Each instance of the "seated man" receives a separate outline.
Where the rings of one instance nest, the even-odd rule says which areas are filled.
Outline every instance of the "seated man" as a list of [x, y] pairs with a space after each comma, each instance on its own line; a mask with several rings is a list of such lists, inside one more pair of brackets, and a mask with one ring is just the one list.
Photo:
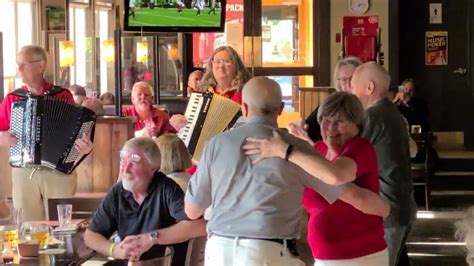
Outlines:
[[104, 115], [104, 110], [102, 102], [98, 99], [94, 98], [89, 98], [91, 99], [86, 99], [82, 102], [82, 106], [87, 108], [95, 112], [97, 116], [98, 115]]
[[85, 88], [79, 85], [75, 84], [71, 86], [68, 89], [71, 93], [73, 95], [74, 101], [76, 104], [76, 105], [81, 106], [84, 100], [87, 98]]
[[181, 128], [186, 125], [186, 118], [182, 115], [173, 115], [170, 120], [167, 113], [153, 106], [153, 91], [151, 85], [146, 82], [138, 82], [133, 85], [132, 90], [131, 99], [133, 106], [125, 109], [122, 112], [124, 116], [132, 116], [137, 118], [135, 125], [135, 137], [157, 137], [166, 133], [176, 133]]
[[[85, 234], [85, 244], [100, 253], [118, 259], [124, 259], [134, 261], [151, 259], [163, 256], [165, 251], [165, 245], [183, 242], [192, 238], [206, 235], [204, 219], [189, 221], [184, 212], [184, 193], [178, 185], [159, 171], [161, 159], [160, 151], [154, 141], [148, 138], [135, 138], [126, 142], [120, 153], [120, 173], [121, 181], [112, 187], [94, 215], [90, 225]], [[122, 241], [117, 245], [108, 240], [115, 231]]]
[[201, 70], [196, 70], [192, 72], [191, 72], [188, 78], [187, 89], [188, 96], [189, 96], [194, 92], [202, 93], [204, 91], [201, 91], [198, 85], [204, 74]]

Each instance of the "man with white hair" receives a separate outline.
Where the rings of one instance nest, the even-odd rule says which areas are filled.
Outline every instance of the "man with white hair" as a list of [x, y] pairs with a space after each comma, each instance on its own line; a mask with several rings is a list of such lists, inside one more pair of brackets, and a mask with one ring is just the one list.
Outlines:
[[375, 146], [379, 170], [381, 196], [391, 204], [391, 214], [384, 220], [385, 236], [389, 251], [390, 266], [396, 265], [401, 251], [407, 239], [416, 216], [416, 205], [413, 193], [413, 184], [410, 169], [410, 159], [408, 141], [408, 133], [401, 116], [396, 107], [387, 97], [390, 81], [390, 76], [384, 68], [374, 62], [368, 62], [356, 68], [351, 81], [351, 90], [361, 101], [366, 110], [367, 118], [367, 126], [362, 135]]
[[[128, 140], [120, 152], [120, 181], [110, 189], [105, 198], [94, 215], [90, 225], [86, 231], [84, 238], [86, 245], [100, 253], [113, 258], [134, 261], [151, 259], [164, 256], [166, 245], [183, 242], [192, 238], [205, 235], [205, 223], [203, 219], [190, 221], [184, 213], [184, 194], [178, 184], [159, 171], [161, 160], [160, 150], [153, 139], [141, 137]], [[117, 245], [108, 239], [115, 231], [122, 241]]]
[[[189, 218], [199, 218], [207, 207], [212, 206], [212, 215], [208, 224], [208, 232], [209, 238], [206, 245], [206, 265], [305, 265], [296, 256], [295, 239], [300, 237], [301, 206], [304, 187], [310, 187], [317, 191], [329, 202], [333, 202], [346, 191], [346, 186], [330, 186], [313, 177], [294, 164], [282, 159], [272, 158], [264, 160], [255, 165], [251, 163], [255, 156], [248, 156], [241, 150], [248, 137], [271, 137], [277, 128], [277, 118], [283, 107], [281, 89], [275, 81], [265, 77], [255, 77], [245, 84], [243, 90], [242, 112], [247, 121], [245, 125], [212, 138], [207, 144], [195, 174], [190, 180], [185, 199], [185, 211]], [[292, 145], [311, 154], [315, 154], [314, 149], [305, 142], [283, 131], [279, 131], [280, 135]]]
[[134, 106], [124, 109], [122, 112], [124, 116], [132, 116], [137, 118], [135, 125], [135, 137], [157, 137], [166, 133], [175, 133], [186, 124], [186, 118], [182, 115], [178, 114], [174, 115], [169, 119], [168, 114], [165, 112], [153, 106], [153, 90], [151, 85], [147, 82], [142, 81], [134, 84], [132, 88], [131, 101]]
[[[76, 185], [76, 173], [74, 172], [68, 175], [41, 167], [33, 169], [31, 168], [12, 168], [12, 194], [14, 207], [23, 209], [23, 221], [36, 221], [47, 220], [48, 215], [48, 198], [70, 198], [74, 196]], [[24, 85], [20, 88], [6, 96], [0, 104], [0, 145], [7, 146], [11, 146], [15, 145], [17, 140], [15, 136], [10, 133], [11, 121], [11, 109], [12, 103], [25, 97], [26, 94], [30, 93], [34, 95], [51, 95], [57, 99], [64, 101], [70, 104], [75, 105], [73, 97], [70, 91], [56, 86], [48, 82], [43, 78], [47, 63], [47, 58], [45, 50], [41, 46], [29, 45], [21, 48], [16, 58], [17, 62], [17, 71], [20, 78]], [[83, 136], [75, 141], [75, 148], [82, 154], [88, 154], [92, 149], [92, 143], [89, 136]]]

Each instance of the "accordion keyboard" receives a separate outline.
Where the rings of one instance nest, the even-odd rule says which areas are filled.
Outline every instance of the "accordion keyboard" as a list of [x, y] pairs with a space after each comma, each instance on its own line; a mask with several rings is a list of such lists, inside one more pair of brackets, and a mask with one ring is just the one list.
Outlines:
[[25, 122], [23, 121], [25, 110], [24, 106], [17, 105], [12, 108], [11, 124], [10, 133], [17, 138], [17, 143], [9, 149], [9, 153], [10, 159], [14, 162], [16, 166], [23, 166], [22, 160], [23, 146], [24, 146], [23, 142], [22, 133]]
[[187, 118], [188, 122], [186, 126], [181, 129], [178, 133], [178, 137], [182, 139], [186, 146], [190, 146], [189, 145], [192, 135], [193, 129], [194, 129], [198, 120], [200, 110], [201, 110], [204, 101], [203, 100], [203, 95], [199, 93], [192, 93], [191, 96], [185, 112], [185, 117]]

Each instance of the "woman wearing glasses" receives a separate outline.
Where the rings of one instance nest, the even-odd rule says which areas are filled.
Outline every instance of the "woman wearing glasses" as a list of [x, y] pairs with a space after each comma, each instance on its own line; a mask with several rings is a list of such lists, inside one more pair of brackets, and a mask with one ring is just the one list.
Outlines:
[[[334, 84], [336, 91], [343, 91], [350, 92], [350, 82], [353, 74], [355, 70], [362, 62], [359, 58], [350, 56], [339, 61], [336, 65], [334, 72]], [[310, 139], [314, 142], [322, 139], [320, 130], [320, 126], [317, 120], [318, 107], [303, 121], [307, 126], [307, 133]], [[302, 122], [299, 127], [303, 128], [305, 127]], [[294, 124], [289, 126], [295, 128]], [[298, 128], [295, 129], [298, 130]]]
[[238, 54], [231, 46], [223, 46], [215, 49], [207, 66], [206, 71], [199, 85], [202, 91], [212, 92], [228, 98], [240, 104], [241, 102], [241, 90], [244, 84], [249, 80], [250, 76]]

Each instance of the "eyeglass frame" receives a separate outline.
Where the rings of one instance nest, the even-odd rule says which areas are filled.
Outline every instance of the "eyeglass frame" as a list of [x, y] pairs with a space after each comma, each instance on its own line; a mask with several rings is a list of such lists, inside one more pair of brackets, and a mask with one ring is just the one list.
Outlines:
[[127, 150], [121, 150], [119, 153], [119, 157], [121, 162], [125, 160], [126, 158], [130, 158], [130, 161], [133, 163], [139, 163], [143, 158], [143, 157], [137, 154], [128, 152]]
[[23, 63], [19, 63], [17, 62], [16, 64], [18, 69], [19, 69], [27, 65], [35, 63], [42, 61], [44, 61], [44, 59], [36, 59], [38, 60], [27, 61]]
[[212, 64], [215, 65], [223, 65], [221, 64], [228, 66], [226, 65], [230, 65], [234, 62], [233, 61], [232, 59], [215, 59], [211, 60]]

